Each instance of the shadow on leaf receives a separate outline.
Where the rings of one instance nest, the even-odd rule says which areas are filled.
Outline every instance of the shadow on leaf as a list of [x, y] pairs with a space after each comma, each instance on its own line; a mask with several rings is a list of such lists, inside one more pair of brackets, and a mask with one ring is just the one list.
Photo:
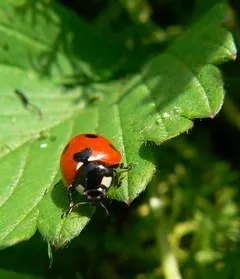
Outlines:
[[[63, 213], [67, 211], [69, 207], [69, 204], [67, 196], [67, 190], [62, 181], [59, 181], [53, 188], [51, 192], [51, 197], [55, 205], [59, 208], [63, 209]], [[93, 206], [86, 204], [87, 205], [82, 205], [75, 209], [74, 210], [73, 212], [78, 212], [81, 216], [90, 218], [93, 212]], [[76, 203], [80, 202], [85, 201], [81, 196], [82, 195], [78, 194], [75, 190], [75, 192], [73, 192], [73, 198], [75, 202]], [[71, 213], [70, 215], [66, 218], [71, 218]]]

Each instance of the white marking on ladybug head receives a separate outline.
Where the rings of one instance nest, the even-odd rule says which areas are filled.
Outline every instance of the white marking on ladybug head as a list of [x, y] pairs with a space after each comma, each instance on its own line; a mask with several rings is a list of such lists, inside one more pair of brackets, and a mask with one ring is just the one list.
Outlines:
[[94, 201], [98, 201], [103, 199], [105, 196], [105, 189], [104, 189], [100, 187], [99, 188], [88, 190], [83, 193], [87, 196], [87, 198], [90, 200], [94, 202]]
[[76, 188], [76, 191], [80, 193], [82, 195], [84, 195], [84, 192], [85, 190], [83, 186], [79, 184]]
[[109, 188], [111, 185], [112, 181], [112, 177], [107, 177], [105, 176], [102, 178], [101, 185], [103, 185], [107, 188]]
[[78, 162], [77, 167], [76, 165], [76, 170], [79, 170], [80, 168], [83, 164], [82, 162]]

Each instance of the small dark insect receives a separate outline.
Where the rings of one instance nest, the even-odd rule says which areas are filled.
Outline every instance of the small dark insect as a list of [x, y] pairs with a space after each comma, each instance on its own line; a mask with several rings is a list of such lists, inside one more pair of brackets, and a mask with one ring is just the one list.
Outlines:
[[23, 106], [27, 109], [34, 111], [38, 114], [41, 119], [42, 117], [42, 113], [40, 109], [35, 105], [31, 103], [24, 93], [18, 89], [15, 89], [14, 93], [16, 94], [22, 103]]

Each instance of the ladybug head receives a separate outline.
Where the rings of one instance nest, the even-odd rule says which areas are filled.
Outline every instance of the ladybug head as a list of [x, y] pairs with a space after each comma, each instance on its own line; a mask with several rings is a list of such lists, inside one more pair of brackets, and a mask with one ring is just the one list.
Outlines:
[[102, 204], [102, 200], [106, 197], [106, 189], [104, 188], [99, 187], [99, 188], [88, 190], [84, 192], [84, 194], [87, 198], [89, 202], [95, 205], [99, 204], [100, 205], [104, 208], [105, 211], [107, 216], [109, 215], [109, 213], [107, 209], [103, 203]]
[[102, 201], [105, 198], [106, 194], [106, 189], [101, 187], [98, 188], [92, 189], [91, 189], [84, 192], [84, 194], [87, 198], [89, 202], [93, 203], [97, 203]]

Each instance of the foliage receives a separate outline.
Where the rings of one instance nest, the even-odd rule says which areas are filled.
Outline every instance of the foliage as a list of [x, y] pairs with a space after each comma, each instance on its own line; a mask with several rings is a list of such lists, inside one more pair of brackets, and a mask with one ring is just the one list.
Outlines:
[[[226, 28], [236, 29], [234, 14], [228, 5], [219, 3], [211, 7], [197, 3], [188, 22], [181, 22], [181, 16], [177, 26], [160, 27], [151, 11], [155, 3], [134, 1], [109, 1], [101, 11], [93, 11], [93, 18], [87, 11], [81, 15], [81, 7], [74, 7], [80, 15], [53, 1], [21, 1], [9, 0], [0, 4], [0, 28], [1, 36], [0, 59], [1, 76], [0, 163], [2, 174], [0, 185], [0, 249], [8, 248], [0, 253], [0, 274], [4, 278], [46, 278], [46, 273], [52, 278], [212, 278], [237, 278], [240, 271], [237, 264], [240, 226], [237, 201], [239, 197], [237, 186], [239, 174], [232, 166], [232, 158], [220, 159], [211, 145], [213, 139], [206, 128], [197, 123], [191, 134], [173, 138], [191, 129], [195, 118], [209, 118], [210, 123], [218, 123], [221, 118], [215, 119], [223, 104], [224, 95], [223, 78], [217, 66], [227, 61], [236, 59], [236, 48], [231, 34]], [[83, 206], [66, 218], [60, 217], [68, 205], [66, 190], [61, 183], [56, 185], [60, 178], [59, 169], [59, 157], [64, 146], [71, 137], [82, 132], [97, 132], [106, 136], [122, 151], [124, 163], [135, 162], [135, 167], [125, 176], [122, 187], [110, 190], [106, 205], [111, 213], [107, 219], [100, 208], [93, 208], [89, 205]], [[53, 266], [48, 272], [47, 243], [51, 245], [49, 253], [53, 253]], [[19, 258], [20, 253], [31, 254], [33, 250], [39, 257]], [[39, 233], [27, 242], [14, 245], [33, 236], [38, 229]], [[234, 107], [235, 115], [225, 119], [236, 119], [239, 111]], [[231, 72], [233, 65], [224, 71], [226, 76]], [[68, 244], [69, 248], [55, 251]], [[228, 98], [226, 104], [235, 106]], [[179, 10], [174, 5], [173, 14]], [[91, 3], [81, 5], [91, 7]], [[225, 109], [227, 117], [230, 109]]]

